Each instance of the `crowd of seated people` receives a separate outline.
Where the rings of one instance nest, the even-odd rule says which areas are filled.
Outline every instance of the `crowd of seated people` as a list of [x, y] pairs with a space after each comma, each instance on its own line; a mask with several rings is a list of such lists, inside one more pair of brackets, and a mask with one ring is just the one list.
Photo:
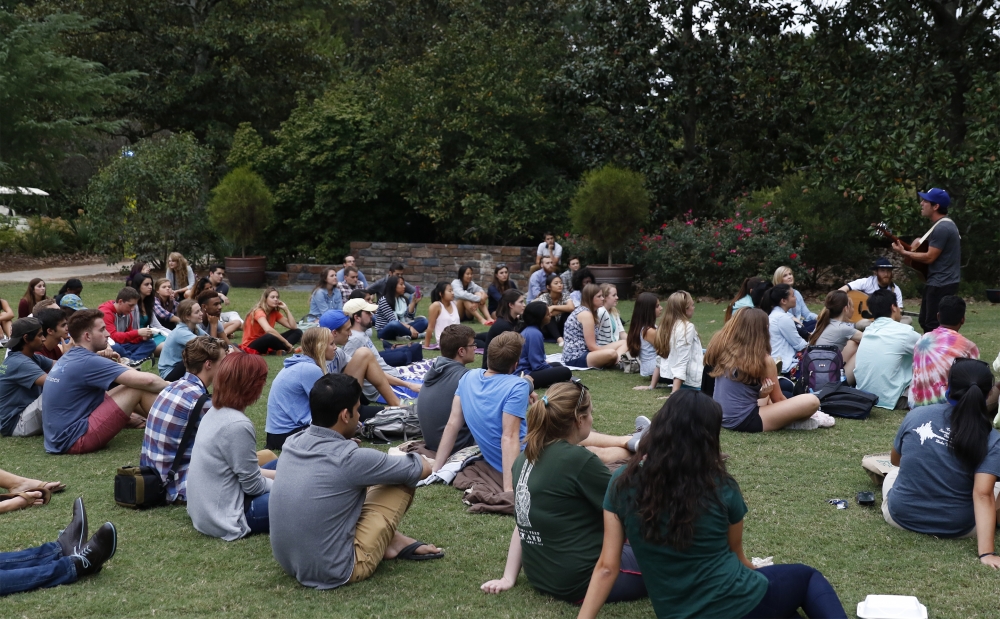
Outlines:
[[[82, 283], [72, 279], [50, 300], [43, 280], [32, 280], [15, 316], [7, 302], [0, 305], [6, 358], [0, 364], [0, 436], [42, 436], [47, 453], [84, 454], [103, 448], [126, 428], [144, 429], [140, 462], [162, 476], [168, 504], [185, 506], [194, 529], [226, 542], [268, 533], [275, 562], [303, 586], [328, 590], [370, 578], [382, 561], [442, 559], [443, 549], [400, 532], [419, 481], [440, 470], [449, 455], [473, 444], [513, 498], [515, 521], [502, 578], [484, 583], [481, 590], [496, 594], [514, 587], [522, 566], [531, 586], [542, 594], [580, 605], [580, 617], [595, 617], [603, 604], [649, 597], [658, 616], [776, 616], [845, 617], [835, 590], [819, 571], [802, 564], [756, 568], [742, 552], [743, 520], [748, 511], [735, 479], [724, 470], [720, 431], [761, 432], [833, 426], [816, 395], [782, 393], [808, 346], [834, 346], [844, 358], [847, 382], [877, 395], [880, 408], [910, 408], [892, 446], [893, 470], [884, 481], [882, 512], [888, 525], [939, 537], [977, 537], [981, 563], [1000, 568], [994, 549], [1000, 470], [1000, 434], [990, 427], [1000, 393], [975, 344], [960, 334], [967, 308], [961, 297], [944, 296], [937, 305], [937, 327], [921, 336], [901, 320], [901, 301], [879, 262], [863, 331], [851, 322], [855, 305], [843, 289], [828, 293], [819, 316], [810, 312], [787, 266], [767, 278], [747, 277], [726, 310], [724, 323], [705, 349], [692, 320], [696, 303], [688, 292], [638, 294], [628, 322], [618, 312], [618, 290], [612, 284], [598, 284], [577, 256], [558, 274], [562, 248], [549, 237], [540, 245], [526, 295], [518, 289], [506, 264], [495, 267], [488, 292], [477, 283], [473, 266], [461, 265], [454, 281], [435, 284], [426, 318], [419, 316], [420, 288], [407, 283], [400, 262], [369, 286], [352, 258], [321, 273], [304, 322], [299, 324], [276, 288], [266, 288], [245, 317], [230, 312], [223, 267], [214, 265], [199, 279], [181, 254], [169, 254], [166, 279], [154, 280], [147, 265], [137, 265], [116, 297], [88, 310], [81, 301]], [[68, 583], [95, 572], [115, 553], [118, 532], [107, 522], [89, 541], [82, 501], [76, 500], [73, 521], [54, 543], [0, 556], [0, 573], [20, 561], [50, 561], [48, 572], [18, 580], [0, 576], [0, 595]], [[592, 396], [572, 368], [615, 368], [650, 379], [647, 390], [663, 382], [673, 394], [651, 420], [639, 415], [631, 436], [594, 433]], [[399, 458], [359, 446], [358, 429], [386, 406], [413, 405], [432, 461], [412, 452]], [[18, 496], [0, 495], [0, 513], [47, 503], [51, 487], [0, 471], [0, 485]], [[269, 377], [263, 451], [246, 409], [262, 398]], [[416, 382], [405, 371], [433, 347], [441, 350]], [[118, 359], [153, 360], [159, 374], [137, 371]], [[561, 362], [547, 359], [545, 343], [561, 340]], [[261, 355], [288, 354], [275, 374]], [[183, 431], [193, 423], [196, 436], [180, 454]], [[479, 335], [462, 320], [490, 327]], [[482, 369], [469, 368], [482, 353]]]

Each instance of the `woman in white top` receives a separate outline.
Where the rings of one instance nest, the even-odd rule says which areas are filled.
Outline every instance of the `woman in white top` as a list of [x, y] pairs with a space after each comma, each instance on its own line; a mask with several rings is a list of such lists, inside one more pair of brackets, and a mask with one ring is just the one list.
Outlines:
[[658, 297], [652, 293], [644, 292], [637, 297], [634, 308], [626, 341], [628, 354], [639, 360], [639, 375], [644, 376], [653, 376], [657, 371], [657, 355], [654, 345], [657, 335], [656, 322], [662, 311]]
[[[692, 321], [695, 306], [693, 299], [687, 291], [679, 291], [672, 294], [666, 301], [666, 311], [661, 320], [655, 346], [660, 359], [657, 375], [670, 382], [672, 394], [683, 388], [700, 390], [704, 366], [702, 342]], [[657, 374], [655, 375], [651, 387], [656, 387]]]
[[439, 343], [432, 344], [430, 339], [433, 332], [435, 342], [439, 342], [441, 334], [448, 325], [460, 324], [461, 320], [458, 307], [454, 295], [452, 285], [446, 282], [438, 282], [431, 294], [431, 305], [428, 310], [428, 325], [426, 329], [423, 345], [424, 349], [438, 349]]
[[825, 300], [825, 305], [818, 318], [816, 327], [809, 341], [809, 345], [830, 345], [837, 346], [841, 351], [842, 357], [845, 363], [845, 372], [850, 383], [854, 383], [855, 356], [863, 334], [848, 319], [854, 315], [854, 308], [853, 303], [847, 293], [839, 290], [829, 292]]
[[484, 289], [473, 281], [473, 268], [469, 265], [464, 265], [458, 268], [458, 276], [451, 284], [455, 301], [456, 299], [461, 317], [477, 319], [483, 325], [493, 325], [493, 320], [489, 318], [488, 309], [488, 294]]
[[796, 305], [796, 299], [793, 289], [786, 284], [779, 284], [770, 289], [764, 296], [761, 303], [761, 309], [768, 313], [771, 350], [771, 355], [776, 361], [780, 359], [782, 363], [782, 374], [786, 375], [799, 364], [796, 354], [807, 346], [807, 342], [800, 336], [790, 312]]
[[604, 283], [599, 285], [604, 298], [604, 303], [602, 307], [598, 308], [597, 319], [598, 324], [596, 337], [598, 345], [602, 346], [626, 339], [627, 335], [617, 307], [618, 301], [617, 288], [612, 284]]
[[816, 325], [817, 315], [811, 312], [805, 302], [801, 294], [794, 287], [794, 275], [792, 269], [786, 266], [782, 266], [776, 269], [772, 281], [774, 285], [785, 284], [791, 288], [797, 302], [787, 311], [798, 326], [804, 330], [803, 334], [812, 332]]

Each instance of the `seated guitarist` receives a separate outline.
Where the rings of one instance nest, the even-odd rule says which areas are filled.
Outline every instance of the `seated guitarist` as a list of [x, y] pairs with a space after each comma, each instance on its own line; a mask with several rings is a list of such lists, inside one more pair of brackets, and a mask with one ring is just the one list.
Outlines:
[[[844, 292], [859, 291], [869, 295], [878, 290], [888, 289], [895, 294], [898, 308], [903, 309], [903, 298], [900, 287], [893, 282], [893, 271], [896, 267], [887, 258], [879, 257], [870, 269], [875, 272], [872, 276], [851, 281], [839, 289]], [[872, 320], [866, 319], [855, 324], [856, 328], [863, 331]], [[910, 324], [910, 317], [904, 317], [900, 320], [905, 324]]]
[[928, 274], [919, 315], [919, 323], [925, 333], [938, 327], [938, 304], [944, 296], [957, 294], [960, 278], [961, 253], [959, 229], [947, 215], [950, 199], [948, 193], [941, 189], [933, 188], [925, 193], [919, 193], [921, 209], [921, 215], [929, 219], [934, 225], [920, 241], [927, 244], [927, 252], [908, 251], [899, 243], [893, 243], [892, 249], [910, 260], [928, 265]]

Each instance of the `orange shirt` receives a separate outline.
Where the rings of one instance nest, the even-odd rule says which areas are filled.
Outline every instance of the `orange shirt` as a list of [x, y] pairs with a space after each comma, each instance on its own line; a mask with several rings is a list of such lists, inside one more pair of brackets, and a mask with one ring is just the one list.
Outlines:
[[266, 333], [257, 321], [261, 317], [265, 317], [269, 325], [273, 328], [283, 314], [278, 310], [274, 310], [268, 313], [261, 309], [257, 309], [248, 315], [244, 323], [244, 333], [242, 343], [244, 345], [248, 345]]

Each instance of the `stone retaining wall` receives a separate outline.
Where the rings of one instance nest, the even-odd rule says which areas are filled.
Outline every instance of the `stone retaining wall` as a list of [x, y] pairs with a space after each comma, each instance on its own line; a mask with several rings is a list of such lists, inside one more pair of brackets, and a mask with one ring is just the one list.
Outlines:
[[[511, 272], [511, 278], [522, 291], [527, 289], [528, 270], [534, 263], [536, 247], [487, 246], [459, 244], [403, 243], [379, 242], [351, 242], [351, 255], [355, 256], [357, 266], [364, 272], [369, 283], [381, 278], [393, 262], [401, 262], [405, 267], [404, 278], [411, 284], [421, 286], [427, 297], [438, 281], [452, 281], [456, 277], [459, 265], [470, 264], [474, 271], [474, 281], [486, 289], [492, 281], [494, 267], [499, 264], [505, 264]], [[340, 265], [288, 264], [285, 272], [268, 272], [269, 284], [280, 286], [308, 284], [315, 284], [324, 268]]]

